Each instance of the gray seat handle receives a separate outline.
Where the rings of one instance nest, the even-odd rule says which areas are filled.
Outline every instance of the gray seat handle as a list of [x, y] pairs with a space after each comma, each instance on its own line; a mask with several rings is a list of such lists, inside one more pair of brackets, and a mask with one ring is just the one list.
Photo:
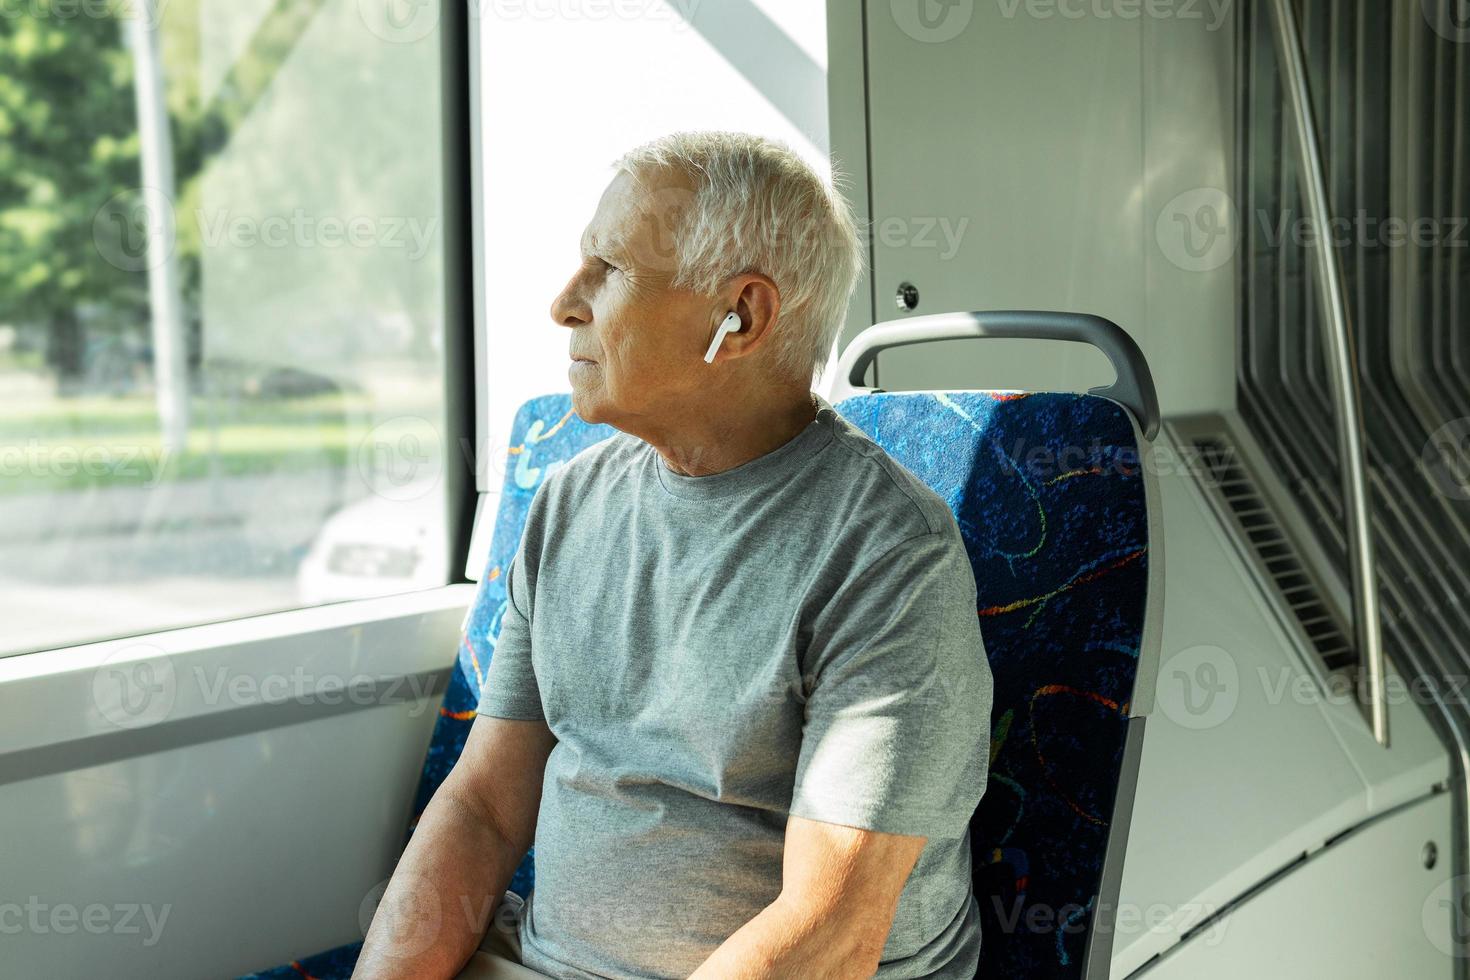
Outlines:
[[1061, 312], [1032, 311], [990, 311], [935, 314], [884, 322], [865, 329], [847, 345], [841, 356], [831, 401], [836, 402], [850, 395], [875, 391], [864, 384], [864, 376], [882, 350], [933, 341], [987, 337], [1056, 340], [1091, 344], [1107, 356], [1117, 376], [1112, 384], [1092, 389], [1087, 393], [1115, 400], [1131, 412], [1147, 440], [1152, 440], [1159, 430], [1160, 412], [1155, 388], [1144, 354], [1131, 336], [1115, 323], [1098, 315]]

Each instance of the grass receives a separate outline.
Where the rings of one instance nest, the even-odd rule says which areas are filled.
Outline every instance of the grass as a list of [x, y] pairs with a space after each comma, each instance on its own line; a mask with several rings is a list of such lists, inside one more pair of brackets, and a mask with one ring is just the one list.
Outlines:
[[399, 414], [433, 415], [421, 406], [385, 407], [362, 395], [327, 395], [290, 399], [222, 399], [199, 395], [191, 399], [190, 429], [183, 452], [165, 454], [154, 398], [148, 395], [54, 398], [4, 397], [4, 382], [0, 380], [0, 494], [54, 492], [123, 486], [152, 486], [159, 482], [311, 470], [331, 470], [353, 465], [359, 443], [377, 421]]

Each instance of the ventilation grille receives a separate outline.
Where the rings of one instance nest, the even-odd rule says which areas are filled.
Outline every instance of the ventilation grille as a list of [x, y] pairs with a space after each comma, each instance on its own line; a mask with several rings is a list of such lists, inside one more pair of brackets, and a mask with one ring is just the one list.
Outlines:
[[1260, 492], [1254, 479], [1224, 433], [1194, 436], [1192, 442], [1210, 484], [1215, 488], [1224, 507], [1233, 517], [1239, 532], [1257, 558], [1306, 636], [1331, 672], [1352, 666], [1358, 659], [1290, 539]]

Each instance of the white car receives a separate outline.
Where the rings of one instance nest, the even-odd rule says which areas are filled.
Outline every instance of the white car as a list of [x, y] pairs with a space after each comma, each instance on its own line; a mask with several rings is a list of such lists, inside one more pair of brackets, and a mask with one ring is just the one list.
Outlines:
[[374, 495], [348, 505], [326, 520], [297, 571], [298, 598], [307, 605], [384, 595], [442, 586], [448, 555], [447, 529], [440, 481], [436, 478], [407, 486], [392, 499]]

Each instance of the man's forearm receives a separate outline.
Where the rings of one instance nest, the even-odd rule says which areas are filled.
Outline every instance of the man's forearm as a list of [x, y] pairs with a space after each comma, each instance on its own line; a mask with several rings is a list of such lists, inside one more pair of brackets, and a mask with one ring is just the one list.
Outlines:
[[690, 980], [765, 980], [769, 978], [803, 977], [813, 980], [844, 980], [873, 977], [881, 957], [882, 944], [863, 943], [859, 936], [835, 916], [815, 915], [802, 909], [795, 903], [778, 898], [728, 938], [691, 976]]
[[427, 807], [386, 889], [367, 936], [353, 977], [363, 980], [388, 980], [392, 978], [454, 978], [478, 946], [521, 856], [519, 849], [503, 839], [490, 816], [446, 783]]

